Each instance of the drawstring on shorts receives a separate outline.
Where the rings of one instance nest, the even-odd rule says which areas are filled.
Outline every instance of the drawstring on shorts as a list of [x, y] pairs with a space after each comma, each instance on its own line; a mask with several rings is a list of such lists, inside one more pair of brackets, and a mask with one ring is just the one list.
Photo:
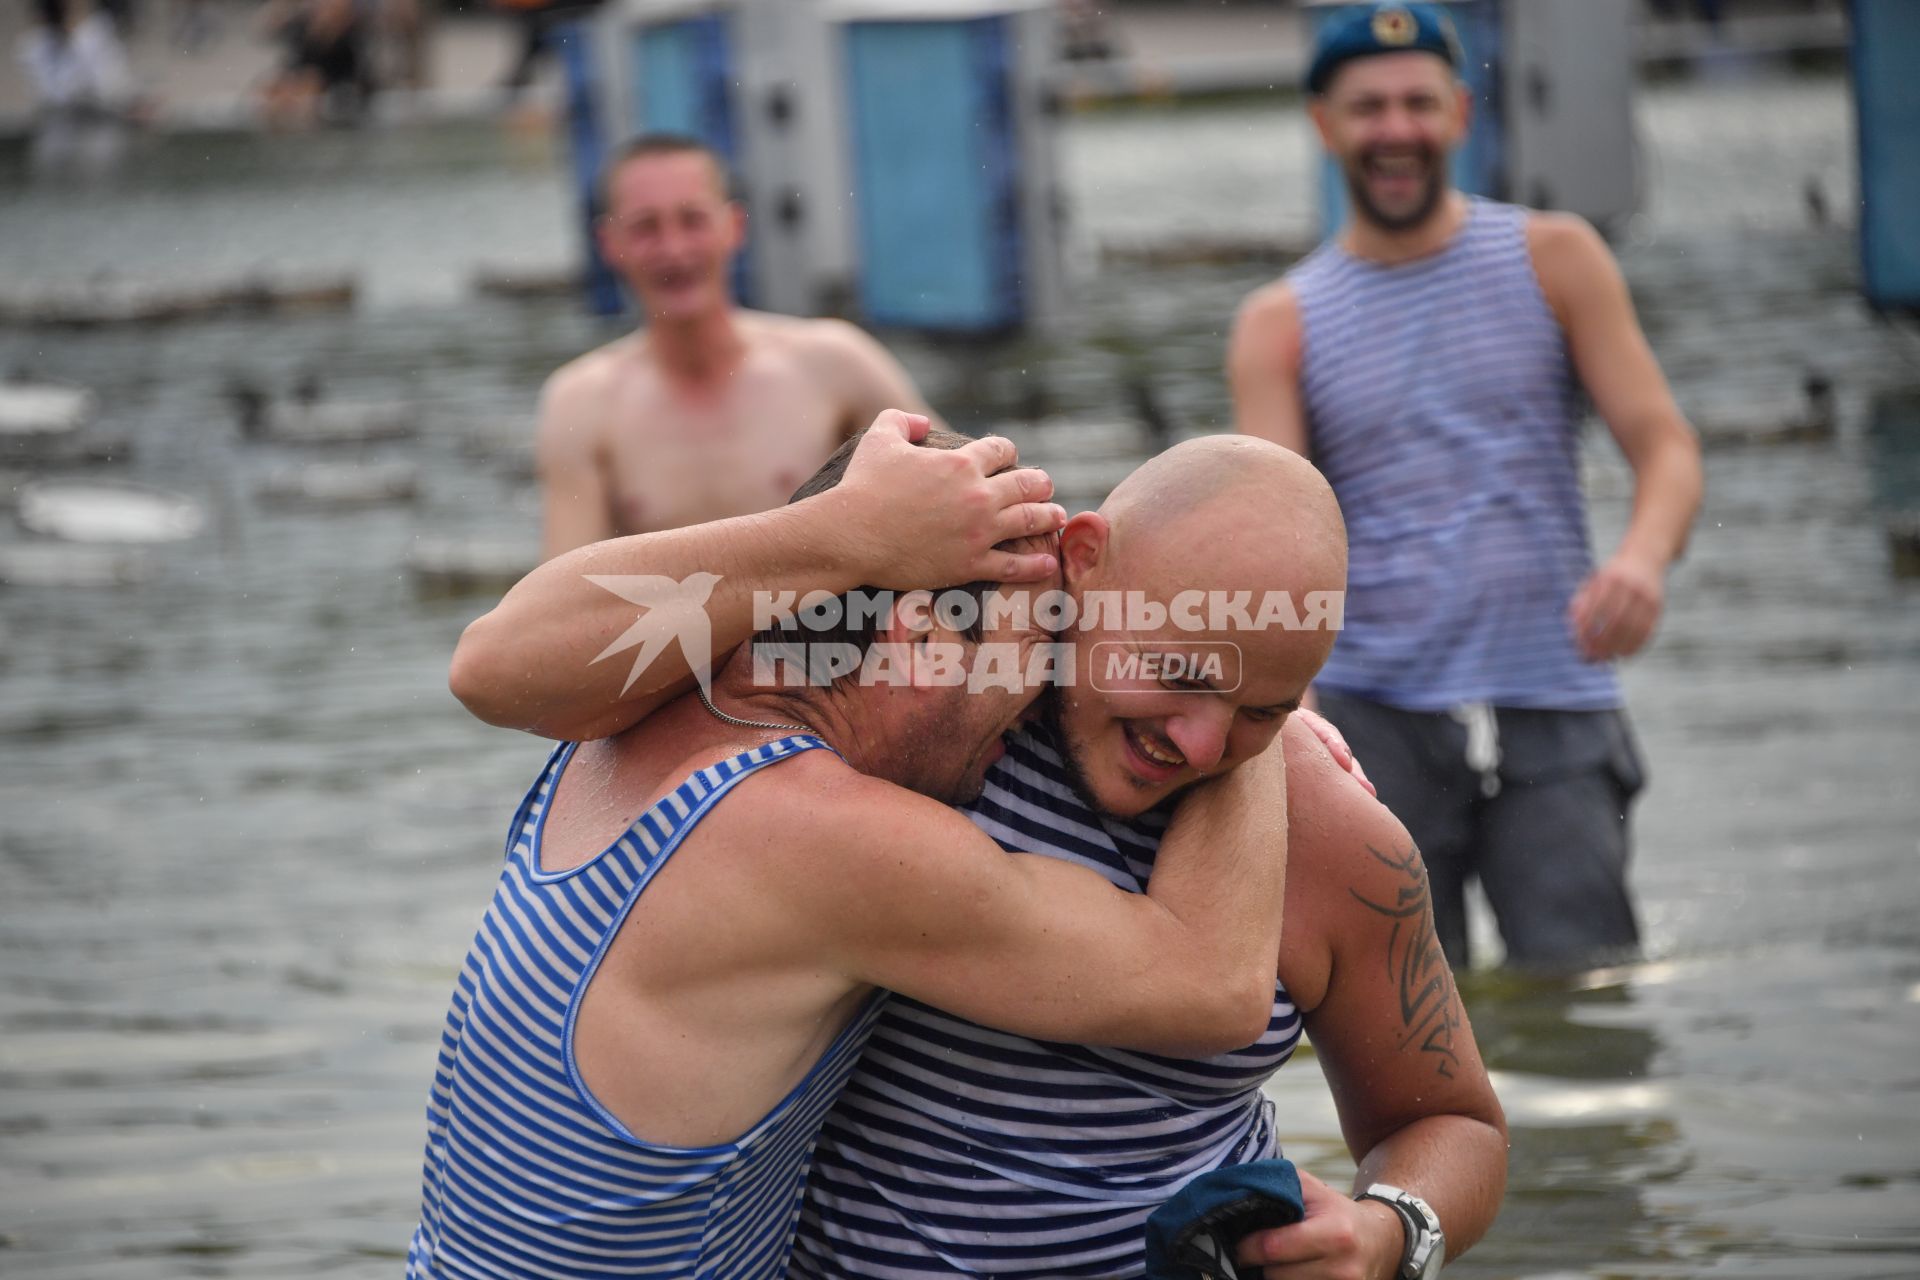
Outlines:
[[1451, 708], [1449, 715], [1466, 728], [1465, 761], [1468, 768], [1479, 774], [1481, 797], [1490, 799], [1498, 795], [1502, 785], [1498, 772], [1501, 756], [1497, 716], [1492, 705], [1485, 702], [1471, 702]]

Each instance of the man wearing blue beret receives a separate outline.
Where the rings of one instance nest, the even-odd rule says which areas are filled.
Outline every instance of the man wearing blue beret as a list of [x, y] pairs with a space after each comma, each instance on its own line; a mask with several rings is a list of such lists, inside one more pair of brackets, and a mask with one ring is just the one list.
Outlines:
[[[1340, 727], [1427, 859], [1438, 933], [1453, 966], [1468, 964], [1465, 888], [1476, 877], [1493, 905], [1510, 964], [1576, 969], [1634, 953], [1639, 933], [1627, 887], [1628, 809], [1642, 779], [1612, 663], [1645, 646], [1661, 614], [1666, 570], [1682, 551], [1702, 493], [1699, 448], [1642, 333], [1618, 267], [1602, 239], [1583, 219], [1470, 197], [1449, 185], [1449, 159], [1466, 139], [1471, 105], [1452, 24], [1438, 5], [1355, 6], [1322, 27], [1308, 77], [1312, 122], [1345, 177], [1351, 214], [1346, 225], [1287, 275], [1245, 301], [1230, 340], [1229, 367], [1239, 428], [1311, 456], [1334, 486], [1352, 539], [1345, 631], [1315, 686], [1322, 711]], [[1632, 516], [1619, 546], [1596, 568], [1589, 550], [1578, 462], [1583, 392], [1607, 424], [1636, 477]]]

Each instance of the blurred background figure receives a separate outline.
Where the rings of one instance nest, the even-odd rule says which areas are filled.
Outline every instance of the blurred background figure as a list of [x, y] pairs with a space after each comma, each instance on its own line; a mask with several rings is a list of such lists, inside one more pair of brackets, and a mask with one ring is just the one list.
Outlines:
[[383, 86], [413, 91], [425, 90], [431, 83], [430, 32], [438, 7], [438, 0], [378, 0], [378, 29], [383, 53], [381, 82]]
[[123, 143], [122, 124], [135, 103], [134, 86], [120, 34], [106, 12], [90, 7], [87, 0], [33, 0], [34, 24], [18, 38], [17, 58], [33, 91], [36, 119], [30, 162], [37, 172], [69, 170], [95, 174], [111, 166]]
[[516, 97], [532, 85], [542, 65], [551, 62], [551, 34], [556, 23], [581, 17], [599, 5], [600, 0], [492, 0], [496, 9], [513, 20], [517, 31], [514, 57], [500, 83], [501, 89]]
[[[1603, 240], [1584, 220], [1466, 196], [1450, 186], [1449, 161], [1466, 137], [1470, 101], [1450, 20], [1434, 6], [1391, 4], [1352, 10], [1323, 26], [1306, 79], [1315, 128], [1345, 175], [1351, 213], [1347, 226], [1242, 309], [1229, 355], [1238, 427], [1312, 456], [1333, 484], [1348, 522], [1353, 558], [1343, 634], [1316, 686], [1322, 711], [1339, 726], [1427, 858], [1439, 938], [1455, 968], [1468, 968], [1467, 885], [1477, 879], [1491, 902], [1511, 964], [1573, 970], [1634, 955], [1640, 932], [1627, 888], [1628, 810], [1643, 780], [1610, 661], [1639, 652], [1660, 618], [1666, 570], [1684, 548], [1703, 488], [1698, 446], [1640, 330], [1624, 282]], [[1616, 553], [1593, 569], [1578, 462], [1584, 388], [1635, 472], [1634, 516]]]
[[374, 86], [368, 54], [371, 19], [358, 0], [272, 0], [260, 14], [260, 26], [285, 48], [284, 64], [262, 89], [261, 106], [270, 128], [304, 128], [323, 121], [349, 123], [359, 119], [368, 106]]
[[605, 212], [597, 230], [601, 252], [644, 310], [645, 328], [565, 365], [548, 380], [542, 394], [536, 453], [544, 505], [543, 559], [595, 541], [749, 514], [779, 506], [844, 441], [888, 408], [931, 414], [903, 367], [877, 342], [844, 320], [787, 317], [737, 308], [730, 295], [731, 267], [745, 240], [746, 218], [720, 157], [693, 138], [664, 134], [644, 136], [612, 155], [602, 179]]
[[127, 108], [132, 98], [132, 83], [124, 48], [113, 20], [103, 10], [90, 6], [86, 0], [32, 0], [35, 24], [19, 38], [17, 56], [35, 93], [37, 109], [45, 116], [66, 115], [96, 116], [117, 114]]
[[1105, 11], [1093, 0], [1062, 0], [1060, 11], [1060, 46], [1062, 59], [1066, 61], [1102, 61], [1118, 56], [1120, 52], [1113, 24]]

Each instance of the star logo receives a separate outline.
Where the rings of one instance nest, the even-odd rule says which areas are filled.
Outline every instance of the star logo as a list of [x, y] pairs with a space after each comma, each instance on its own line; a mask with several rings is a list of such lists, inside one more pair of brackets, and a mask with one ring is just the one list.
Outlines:
[[722, 576], [699, 571], [680, 581], [660, 575], [585, 575], [586, 580], [644, 610], [632, 625], [592, 660], [593, 664], [629, 649], [639, 649], [622, 690], [623, 695], [671, 642], [678, 642], [684, 659], [703, 690], [711, 691], [711, 621], [704, 607]]
[[1398, 47], [1410, 44], [1415, 40], [1417, 33], [1417, 24], [1412, 14], [1405, 9], [1395, 8], [1378, 12], [1372, 19], [1372, 34], [1381, 44]]

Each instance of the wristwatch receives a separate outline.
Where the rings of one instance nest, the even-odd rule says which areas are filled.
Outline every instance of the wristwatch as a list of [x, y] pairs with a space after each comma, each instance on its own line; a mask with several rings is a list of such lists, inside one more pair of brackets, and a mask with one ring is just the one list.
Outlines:
[[1398, 1187], [1383, 1183], [1374, 1183], [1356, 1196], [1355, 1200], [1374, 1200], [1391, 1207], [1401, 1219], [1407, 1243], [1396, 1275], [1397, 1280], [1431, 1280], [1439, 1275], [1445, 1255], [1444, 1235], [1436, 1214], [1424, 1200]]

